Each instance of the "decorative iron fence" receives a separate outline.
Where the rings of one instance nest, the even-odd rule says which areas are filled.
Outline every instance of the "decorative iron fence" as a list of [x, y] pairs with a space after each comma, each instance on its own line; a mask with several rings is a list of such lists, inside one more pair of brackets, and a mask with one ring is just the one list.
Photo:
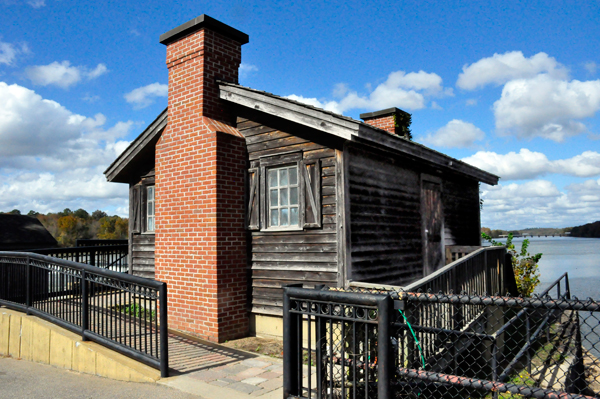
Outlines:
[[168, 376], [167, 287], [165, 283], [34, 253], [0, 252], [0, 305], [40, 317], [81, 335], [82, 339], [96, 342], [160, 370], [162, 377]]
[[128, 273], [129, 269], [128, 260], [128, 244], [110, 244], [103, 246], [71, 247], [65, 248], [32, 249], [26, 251], [28, 252], [40, 254], [71, 261], [79, 263], [83, 263], [105, 269], [122, 273]]
[[116, 245], [128, 245], [128, 239], [77, 239], [75, 247], [105, 246]]
[[284, 289], [284, 392], [287, 397], [310, 398], [501, 398], [571, 398], [600, 397], [600, 303], [591, 299], [584, 301], [571, 297], [566, 273], [543, 293], [532, 298], [467, 294], [419, 293], [399, 291], [355, 292], [340, 292], [322, 288], [310, 290], [292, 286]]

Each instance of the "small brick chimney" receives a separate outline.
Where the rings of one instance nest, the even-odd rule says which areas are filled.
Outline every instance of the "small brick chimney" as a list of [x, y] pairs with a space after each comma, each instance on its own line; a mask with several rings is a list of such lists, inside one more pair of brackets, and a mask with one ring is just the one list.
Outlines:
[[156, 147], [156, 192], [155, 262], [156, 278], [168, 284], [169, 327], [196, 335], [216, 343], [247, 335], [249, 326], [246, 297], [247, 290], [246, 271], [246, 233], [244, 227], [244, 215], [245, 175], [247, 158], [245, 139], [234, 126], [235, 116], [219, 97], [218, 79], [237, 83], [242, 45], [248, 42], [247, 35], [206, 15], [202, 15], [160, 36], [160, 43], [167, 45], [168, 91], [168, 123]]
[[360, 118], [366, 123], [370, 125], [398, 135], [408, 139], [412, 138], [410, 129], [411, 119], [411, 114], [394, 107], [374, 112], [360, 114]]

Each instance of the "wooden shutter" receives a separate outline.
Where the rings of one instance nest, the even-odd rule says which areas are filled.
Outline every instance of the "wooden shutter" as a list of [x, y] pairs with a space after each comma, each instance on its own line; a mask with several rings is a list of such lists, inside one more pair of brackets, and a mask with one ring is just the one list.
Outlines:
[[259, 168], [250, 168], [248, 171], [248, 176], [249, 190], [247, 212], [247, 221], [246, 225], [248, 230], [260, 230], [260, 210], [259, 179]]
[[319, 159], [315, 160], [305, 160], [301, 161], [301, 177], [303, 181], [304, 189], [304, 219], [303, 227], [308, 228], [320, 228], [322, 224], [321, 221], [321, 173]]
[[141, 231], [141, 186], [137, 185], [130, 188], [130, 229], [131, 233], [140, 233]]

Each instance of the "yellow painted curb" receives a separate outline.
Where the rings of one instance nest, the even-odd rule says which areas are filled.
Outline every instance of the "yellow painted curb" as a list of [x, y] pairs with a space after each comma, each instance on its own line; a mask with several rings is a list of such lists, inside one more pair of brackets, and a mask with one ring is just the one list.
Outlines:
[[0, 356], [5, 356], [37, 362], [80, 372], [123, 381], [140, 382], [156, 382], [160, 377], [159, 371], [95, 343], [87, 341], [82, 341], [80, 336], [37, 317], [0, 307]]

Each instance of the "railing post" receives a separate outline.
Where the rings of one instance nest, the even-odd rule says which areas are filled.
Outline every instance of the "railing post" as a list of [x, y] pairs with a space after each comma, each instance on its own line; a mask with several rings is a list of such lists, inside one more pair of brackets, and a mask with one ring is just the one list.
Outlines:
[[284, 399], [293, 396], [299, 396], [298, 377], [299, 370], [297, 370], [298, 364], [298, 355], [297, 351], [298, 345], [298, 328], [303, 327], [297, 322], [300, 315], [290, 313], [291, 301], [288, 291], [288, 287], [284, 287], [283, 298], [283, 336], [284, 338], [283, 363], [284, 372], [283, 377], [283, 387]]
[[391, 380], [394, 368], [393, 363], [391, 336], [390, 332], [392, 321], [393, 299], [388, 295], [378, 303], [378, 309], [378, 372], [377, 376], [378, 396], [379, 399], [385, 399], [392, 398], [392, 393], [390, 392]]
[[26, 258], [26, 294], [25, 303], [27, 307], [27, 314], [30, 314], [29, 308], [31, 307], [33, 302], [32, 299], [32, 277], [31, 268], [32, 268], [29, 255]]
[[165, 282], [159, 289], [160, 309], [160, 366], [161, 378], [165, 378], [168, 377], [168, 330], [168, 323], [167, 290], [167, 286]]
[[96, 264], [96, 251], [95, 249], [91, 249], [90, 252], [90, 265], [95, 266]]
[[85, 341], [88, 339], [85, 336], [85, 331], [89, 329], [89, 317], [88, 292], [87, 275], [85, 270], [81, 270], [81, 301], [82, 307], [81, 305], [82, 312], [81, 314], [82, 340]]

